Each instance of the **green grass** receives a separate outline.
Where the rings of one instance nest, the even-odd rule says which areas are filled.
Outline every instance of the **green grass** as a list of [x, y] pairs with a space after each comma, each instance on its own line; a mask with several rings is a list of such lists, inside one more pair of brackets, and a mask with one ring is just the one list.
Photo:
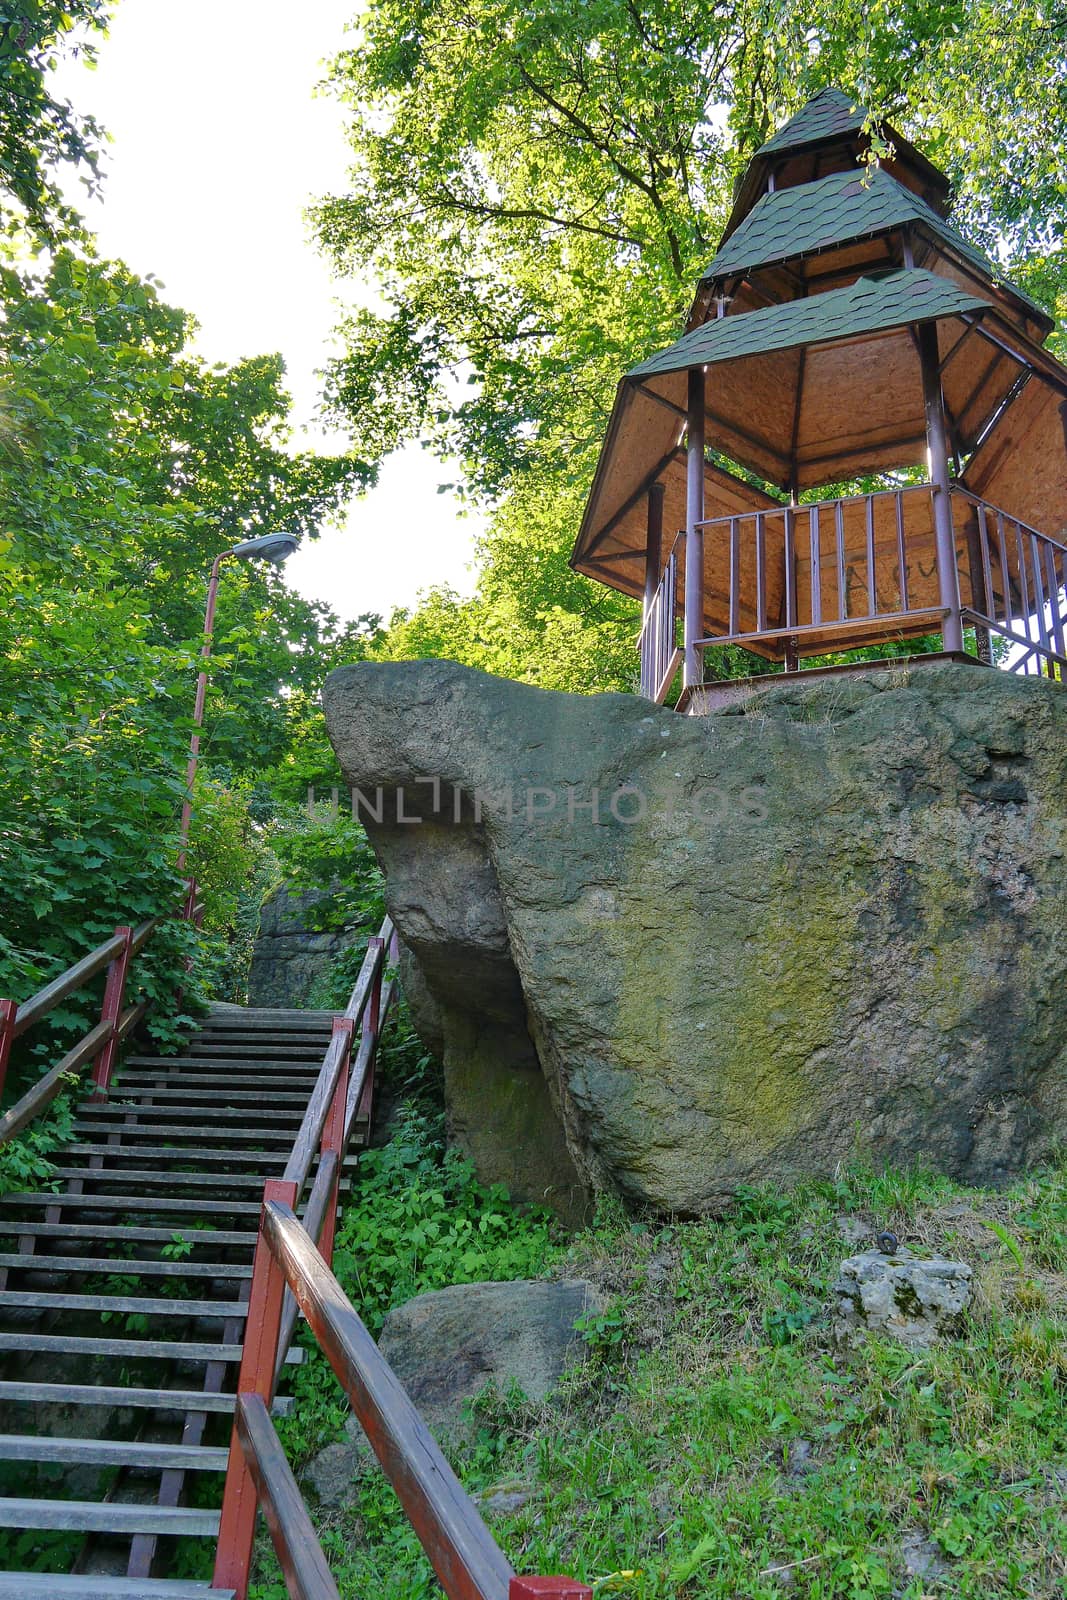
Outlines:
[[[518, 1571], [571, 1573], [630, 1600], [771, 1600], [786, 1594], [810, 1600], [1048, 1597], [1067, 1593], [1067, 1523], [1061, 1513], [1067, 1478], [1067, 1172], [1059, 1168], [995, 1196], [922, 1174], [856, 1172], [785, 1195], [773, 1187], [744, 1192], [723, 1221], [637, 1224], [610, 1210], [565, 1250], [547, 1253], [547, 1271], [592, 1278], [606, 1305], [583, 1325], [587, 1357], [542, 1407], [491, 1391], [472, 1409], [473, 1437], [453, 1457], [470, 1489], [520, 1481], [531, 1495], [520, 1512], [494, 1520], [494, 1532]], [[960, 1255], [975, 1268], [975, 1303], [962, 1335], [920, 1355], [874, 1338], [849, 1351], [834, 1346], [826, 1312], [837, 1265], [853, 1248], [840, 1235], [841, 1218], [861, 1218], [875, 1232], [890, 1226], [913, 1250]], [[343, 1597], [412, 1600], [439, 1595], [425, 1559], [380, 1473], [362, 1478], [356, 1506], [320, 1516], [320, 1529]], [[284, 1589], [268, 1554], [262, 1565], [256, 1600], [282, 1600]], [[909, 1576], [904, 1552], [919, 1547], [936, 1566]]]

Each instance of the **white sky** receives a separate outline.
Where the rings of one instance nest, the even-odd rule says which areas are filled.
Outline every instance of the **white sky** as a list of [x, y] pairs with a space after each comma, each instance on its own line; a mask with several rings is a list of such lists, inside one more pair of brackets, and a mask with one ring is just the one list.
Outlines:
[[[111, 133], [102, 203], [75, 196], [104, 251], [163, 281], [166, 299], [192, 312], [202, 326], [197, 348], [207, 359], [224, 361], [281, 350], [300, 425], [310, 424], [316, 406], [316, 372], [329, 354], [338, 296], [371, 298], [371, 289], [336, 285], [311, 241], [303, 213], [310, 199], [344, 186], [346, 151], [341, 108], [329, 97], [312, 95], [324, 60], [339, 48], [359, 0], [308, 0], [298, 9], [277, 0], [120, 0], [93, 73], [77, 62], [60, 65], [58, 85], [80, 111], [94, 114]], [[287, 563], [286, 579], [300, 594], [325, 601], [344, 619], [413, 602], [419, 590], [443, 580], [468, 593], [473, 543], [482, 523], [436, 487], [455, 476], [415, 445], [387, 461], [378, 488], [352, 503], [343, 529], [329, 529]]]

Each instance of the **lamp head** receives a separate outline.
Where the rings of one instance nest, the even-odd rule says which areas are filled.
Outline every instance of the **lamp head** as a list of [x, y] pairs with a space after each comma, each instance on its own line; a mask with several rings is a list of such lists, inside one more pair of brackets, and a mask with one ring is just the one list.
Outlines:
[[292, 534], [268, 534], [239, 543], [226, 554], [243, 559], [265, 559], [279, 566], [298, 548], [298, 541]]

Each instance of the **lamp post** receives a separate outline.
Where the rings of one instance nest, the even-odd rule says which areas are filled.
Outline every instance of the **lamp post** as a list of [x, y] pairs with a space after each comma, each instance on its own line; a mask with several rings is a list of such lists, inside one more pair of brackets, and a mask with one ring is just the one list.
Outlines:
[[[271, 534], [248, 540], [220, 553], [213, 562], [209, 579], [204, 621], [204, 640], [201, 651], [201, 668], [197, 682], [194, 712], [194, 729], [191, 739], [186, 778], [187, 797], [184, 802], [181, 815], [178, 866], [179, 873], [184, 869], [188, 846], [192, 812], [192, 791], [197, 771], [207, 686], [207, 662], [211, 655], [217, 594], [221, 563], [230, 558], [249, 560], [261, 558], [279, 566], [297, 549], [298, 540], [291, 534]], [[195, 884], [190, 884], [188, 903], [191, 908], [195, 901]]]

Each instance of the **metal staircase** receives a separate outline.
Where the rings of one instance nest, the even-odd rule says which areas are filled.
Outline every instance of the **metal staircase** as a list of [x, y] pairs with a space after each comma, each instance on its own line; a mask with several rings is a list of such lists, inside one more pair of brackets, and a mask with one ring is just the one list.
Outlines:
[[[0, 1522], [26, 1570], [0, 1572], [0, 1596], [80, 1600], [221, 1600], [233, 1590], [151, 1574], [166, 1569], [177, 1539], [217, 1540], [218, 1505], [227, 1454], [264, 1179], [282, 1175], [331, 1040], [332, 1014], [216, 1007], [178, 1057], [128, 1056], [106, 1099], [79, 1104], [75, 1142], [62, 1150], [54, 1192], [14, 1193], [0, 1198]], [[368, 1119], [357, 1118], [353, 1144], [363, 1143]], [[284, 1394], [274, 1402], [276, 1415], [292, 1405]]]

